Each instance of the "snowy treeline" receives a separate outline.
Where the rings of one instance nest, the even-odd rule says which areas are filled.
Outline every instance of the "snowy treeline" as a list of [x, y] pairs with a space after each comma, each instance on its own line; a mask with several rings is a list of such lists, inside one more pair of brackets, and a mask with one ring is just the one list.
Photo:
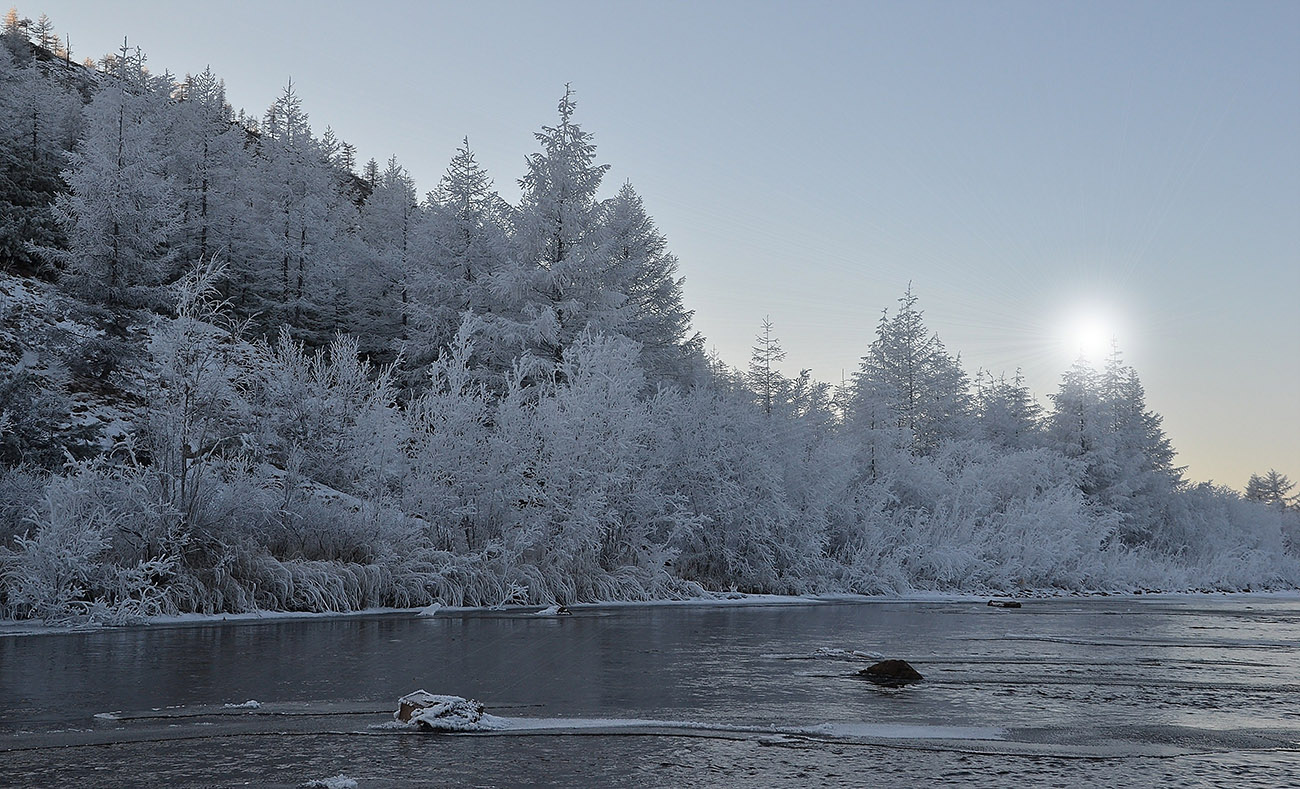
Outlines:
[[[0, 616], [121, 621], [163, 612], [560, 602], [680, 596], [711, 590], [888, 593], [919, 589], [976, 591], [1289, 588], [1300, 585], [1300, 521], [1282, 491], [1270, 506], [1217, 486], [1186, 484], [1136, 373], [1116, 352], [1098, 369], [1082, 361], [1068, 370], [1045, 409], [1019, 377], [969, 376], [930, 330], [910, 288], [884, 316], [853, 380], [839, 389], [777, 369], [785, 353], [765, 320], [745, 372], [706, 357], [683, 304], [677, 263], [631, 185], [599, 199], [606, 171], [566, 89], [555, 124], [537, 131], [516, 205], [500, 197], [466, 141], [424, 199], [396, 159], [355, 170], [354, 150], [328, 132], [316, 137], [291, 84], [258, 122], [230, 110], [220, 81], [208, 72], [180, 81], [148, 73], [143, 55], [125, 47], [93, 74], [50, 58], [12, 14], [0, 50], [0, 298], [34, 277], [48, 280], [98, 328], [65, 349], [16, 330], [0, 333]], [[74, 415], [86, 397], [117, 404], [131, 429], [113, 443]], [[16, 298], [0, 302], [0, 328], [14, 329], [25, 313]]]

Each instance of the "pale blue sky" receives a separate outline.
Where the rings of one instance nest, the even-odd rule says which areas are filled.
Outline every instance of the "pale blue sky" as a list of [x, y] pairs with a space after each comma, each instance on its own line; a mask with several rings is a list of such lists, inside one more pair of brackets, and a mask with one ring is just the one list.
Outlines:
[[47, 12], [78, 58], [115, 49], [124, 34], [146, 51], [153, 68], [183, 74], [210, 65], [226, 81], [231, 103], [259, 116], [291, 75], [318, 132], [330, 125], [366, 159], [396, 154], [425, 190], [432, 188], [464, 135], [511, 199], [536, 128], [550, 122], [566, 81], [578, 92], [578, 121], [594, 134], [602, 160], [612, 165], [605, 192], [631, 179], [680, 260], [697, 326], [726, 360], [742, 366], [763, 315], [771, 315], [793, 373], [803, 366], [832, 382], [856, 368], [879, 315], [912, 281], [930, 324], [970, 370], [1022, 368], [1036, 393], [1050, 393], [1078, 347], [1060, 339], [1075, 312], [1105, 313], [1193, 478], [1243, 486], [1250, 472], [1273, 468], [1300, 477], [1300, 2], [655, 2], [370, 2], [32, 2], [18, 5], [25, 17]]

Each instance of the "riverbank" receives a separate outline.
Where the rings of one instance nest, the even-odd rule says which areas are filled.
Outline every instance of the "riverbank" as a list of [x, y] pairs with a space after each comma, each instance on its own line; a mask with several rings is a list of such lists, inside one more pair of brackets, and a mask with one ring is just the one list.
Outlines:
[[[192, 613], [152, 617], [140, 622], [124, 625], [83, 624], [49, 625], [37, 620], [0, 620], [0, 638], [139, 628], [199, 627], [212, 625], [273, 623], [297, 620], [347, 619], [369, 617], [456, 616], [500, 617], [553, 616], [554, 607], [537, 606], [435, 606], [403, 608], [382, 607], [340, 612], [259, 611], [217, 614]], [[966, 602], [983, 604], [992, 599], [1011, 599], [1004, 595], [920, 591], [901, 595], [878, 596], [837, 593], [798, 596], [724, 592], [712, 597], [700, 597], [676, 600], [608, 601], [565, 605], [567, 612], [577, 612], [635, 608], [667, 607], [792, 606], [812, 606], [834, 604], [896, 604], [938, 602]], [[1142, 600], [1219, 599], [1225, 597], [1268, 600], [1300, 600], [1300, 589], [1244, 592], [1213, 591], [1123, 592], [1107, 591], [1071, 592], [1029, 591], [1013, 596], [1022, 601], [1108, 598]]]

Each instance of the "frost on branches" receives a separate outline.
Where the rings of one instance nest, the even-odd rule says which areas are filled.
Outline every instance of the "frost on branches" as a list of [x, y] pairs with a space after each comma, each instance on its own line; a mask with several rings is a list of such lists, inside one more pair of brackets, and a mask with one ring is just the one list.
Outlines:
[[[930, 329], [911, 286], [881, 318], [853, 379], [841, 388], [782, 372], [778, 327], [764, 319], [746, 371], [706, 358], [683, 303], [678, 263], [630, 183], [601, 198], [606, 170], [566, 88], [555, 123], [536, 132], [516, 206], [501, 198], [465, 140], [435, 188], [422, 199], [397, 158], [355, 175], [355, 151], [328, 131], [318, 138], [291, 83], [259, 121], [229, 108], [221, 81], [209, 71], [177, 81], [145, 70], [143, 54], [126, 46], [98, 73], [38, 58], [22, 30], [8, 31], [0, 51], [0, 401], [0, 617], [121, 623], [164, 613], [276, 610], [340, 611], [379, 606], [547, 604], [695, 596], [711, 591], [896, 593], [915, 589], [976, 592], [1293, 588], [1300, 584], [1300, 522], [1289, 478], [1277, 471], [1254, 477], [1245, 497], [1223, 487], [1187, 484], [1136, 372], [1115, 352], [1099, 370], [1081, 362], [1067, 370], [1046, 405], [1035, 401], [1021, 377], [971, 376]], [[89, 336], [80, 344], [63, 341], [71, 325]]]

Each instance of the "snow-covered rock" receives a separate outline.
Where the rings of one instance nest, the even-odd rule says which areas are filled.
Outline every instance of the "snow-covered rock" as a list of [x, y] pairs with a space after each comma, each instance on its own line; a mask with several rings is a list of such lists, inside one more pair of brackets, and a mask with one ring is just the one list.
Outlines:
[[424, 731], [450, 732], [455, 731], [483, 731], [503, 728], [505, 722], [494, 716], [485, 714], [483, 704], [457, 696], [431, 694], [421, 689], [400, 698], [399, 709], [393, 714], [396, 720]]

